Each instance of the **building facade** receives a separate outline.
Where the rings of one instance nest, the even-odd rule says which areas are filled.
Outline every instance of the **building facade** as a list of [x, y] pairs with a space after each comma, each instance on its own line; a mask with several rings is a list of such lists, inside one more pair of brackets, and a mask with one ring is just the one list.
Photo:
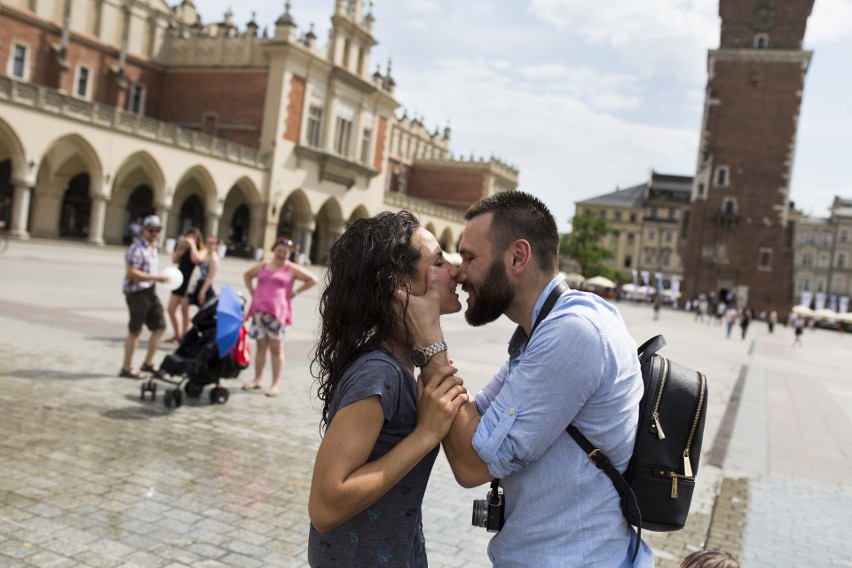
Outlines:
[[[154, 212], [164, 220], [163, 238], [176, 236], [193, 225], [218, 236], [239, 252], [268, 247], [278, 234], [289, 234], [317, 263], [350, 221], [386, 210], [411, 209], [436, 234], [446, 250], [454, 251], [464, 224], [459, 208], [446, 207], [440, 198], [448, 188], [419, 184], [415, 193], [408, 191], [422, 161], [454, 172], [461, 161], [451, 157], [449, 128], [428, 137], [432, 146], [407, 143], [415, 125], [406, 117], [399, 119], [390, 64], [371, 73], [371, 49], [375, 46], [373, 9], [361, 0], [328, 0], [332, 10], [328, 43], [320, 47], [313, 29], [299, 31], [289, 0], [270, 32], [251, 21], [240, 30], [230, 10], [219, 23], [202, 25], [191, 0], [171, 8], [161, 0], [86, 0], [1, 0], [0, 9], [0, 139], [0, 213], [16, 237], [77, 238], [97, 244], [123, 242], [132, 221]], [[482, 184], [480, 194], [465, 193], [470, 203], [490, 192], [517, 188], [517, 171], [498, 162], [492, 167], [505, 173], [498, 183]], [[404, 167], [404, 184], [395, 176]], [[444, 180], [450, 187], [461, 180]]]
[[828, 308], [845, 313], [849, 311], [849, 299], [852, 295], [852, 199], [834, 198], [829, 218], [802, 217], [797, 224], [794, 239], [795, 246], [794, 279], [794, 304], [803, 304], [816, 309]]
[[577, 214], [591, 213], [609, 223], [613, 231], [602, 243], [613, 251], [613, 256], [608, 263], [610, 267], [628, 274], [645, 275], [640, 283], [656, 285], [656, 275], [660, 275], [668, 288], [673, 278], [678, 281], [682, 275], [684, 263], [681, 256], [681, 240], [687, 224], [693, 177], [657, 173], [652, 171], [647, 182], [575, 203]]
[[748, 306], [759, 312], [775, 310], [780, 314], [788, 313], [792, 303], [793, 231], [790, 215], [789, 187], [804, 80], [812, 54], [802, 49], [802, 40], [814, 0], [720, 0], [719, 11], [722, 20], [720, 47], [708, 53], [708, 79], [697, 166], [692, 191], [692, 203], [685, 247], [684, 291], [689, 298], [704, 293], [735, 301], [742, 307]]

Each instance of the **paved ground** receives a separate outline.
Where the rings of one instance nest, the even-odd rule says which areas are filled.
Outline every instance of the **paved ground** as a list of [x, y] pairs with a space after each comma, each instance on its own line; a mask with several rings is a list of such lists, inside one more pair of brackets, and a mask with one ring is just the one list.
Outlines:
[[[241, 379], [229, 382], [232, 399], [224, 406], [212, 406], [203, 399], [170, 412], [161, 403], [139, 400], [139, 383], [117, 378], [127, 314], [120, 290], [123, 250], [53, 242], [14, 242], [0, 258], [0, 566], [306, 566], [307, 498], [314, 455], [319, 441], [319, 408], [313, 399], [308, 357], [316, 324], [317, 289], [296, 298], [296, 323], [286, 338], [285, 395], [275, 400], [237, 389]], [[852, 518], [852, 336], [819, 330], [805, 334], [803, 348], [792, 348], [792, 331], [782, 327], [771, 335], [758, 321], [745, 339], [724, 337], [722, 327], [696, 322], [686, 313], [665, 311], [656, 323], [648, 306], [620, 304], [631, 333], [639, 341], [661, 331], [668, 339], [665, 355], [708, 374], [710, 401], [698, 487], [687, 528], [674, 534], [645, 533], [661, 567], [673, 567], [689, 552], [705, 546], [730, 550], [747, 566], [852, 566], [852, 547], [846, 534]], [[425, 500], [425, 528], [432, 567], [486, 567], [487, 532], [469, 526], [471, 500], [484, 497], [484, 491], [457, 488], [443, 458], [439, 458]], [[446, 333], [451, 352], [469, 386], [480, 387], [505, 357], [505, 343], [514, 325], [504, 319], [473, 333], [458, 315], [447, 320]], [[248, 261], [227, 258], [219, 281], [240, 289]]]

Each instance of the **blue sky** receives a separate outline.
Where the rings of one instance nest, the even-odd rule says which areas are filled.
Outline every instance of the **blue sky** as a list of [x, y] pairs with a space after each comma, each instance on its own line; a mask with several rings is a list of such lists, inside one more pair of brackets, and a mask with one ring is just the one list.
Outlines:
[[[719, 47], [718, 0], [607, 0], [605, 9], [591, 9], [588, 0], [376, 0], [374, 33], [379, 43], [372, 51], [372, 70], [392, 57], [397, 99], [408, 113], [420, 117], [429, 128], [452, 126], [452, 151], [457, 155], [496, 156], [520, 169], [520, 189], [536, 194], [551, 207], [562, 231], [569, 230], [575, 202], [645, 181], [652, 169], [662, 173], [694, 175], [705, 86], [707, 50]], [[826, 217], [834, 195], [852, 196], [852, 0], [816, 0], [803, 47], [815, 52], [806, 79], [790, 196], [806, 214]], [[258, 24], [271, 30], [285, 3], [266, 0], [194, 0], [205, 23], [219, 22], [230, 6], [241, 29], [255, 11]], [[319, 45], [326, 45], [335, 0], [292, 0], [292, 13], [302, 34], [313, 22]]]

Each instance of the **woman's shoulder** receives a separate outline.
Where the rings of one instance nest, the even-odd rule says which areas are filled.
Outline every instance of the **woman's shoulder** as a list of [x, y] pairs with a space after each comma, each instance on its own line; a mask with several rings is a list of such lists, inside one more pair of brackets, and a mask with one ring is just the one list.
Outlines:
[[386, 351], [380, 348], [374, 348], [360, 354], [352, 363], [344, 374], [344, 376], [379, 376], [383, 377], [388, 374], [403, 375], [405, 371], [401, 363], [393, 356]]

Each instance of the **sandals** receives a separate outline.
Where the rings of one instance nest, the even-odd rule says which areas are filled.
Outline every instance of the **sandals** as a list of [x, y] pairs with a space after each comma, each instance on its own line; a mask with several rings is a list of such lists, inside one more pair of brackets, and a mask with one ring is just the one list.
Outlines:
[[246, 383], [242, 385], [242, 389], [247, 391], [250, 390], [255, 390], [260, 389], [263, 387], [261, 385], [253, 381], [252, 382]]
[[144, 380], [147, 378], [138, 371], [135, 371], [131, 369], [122, 368], [117, 376], [124, 378], [130, 378], [140, 380]]
[[154, 377], [158, 378], [162, 378], [166, 375], [163, 371], [155, 369], [153, 366], [147, 363], [143, 363], [139, 369], [143, 372], [151, 373]]

